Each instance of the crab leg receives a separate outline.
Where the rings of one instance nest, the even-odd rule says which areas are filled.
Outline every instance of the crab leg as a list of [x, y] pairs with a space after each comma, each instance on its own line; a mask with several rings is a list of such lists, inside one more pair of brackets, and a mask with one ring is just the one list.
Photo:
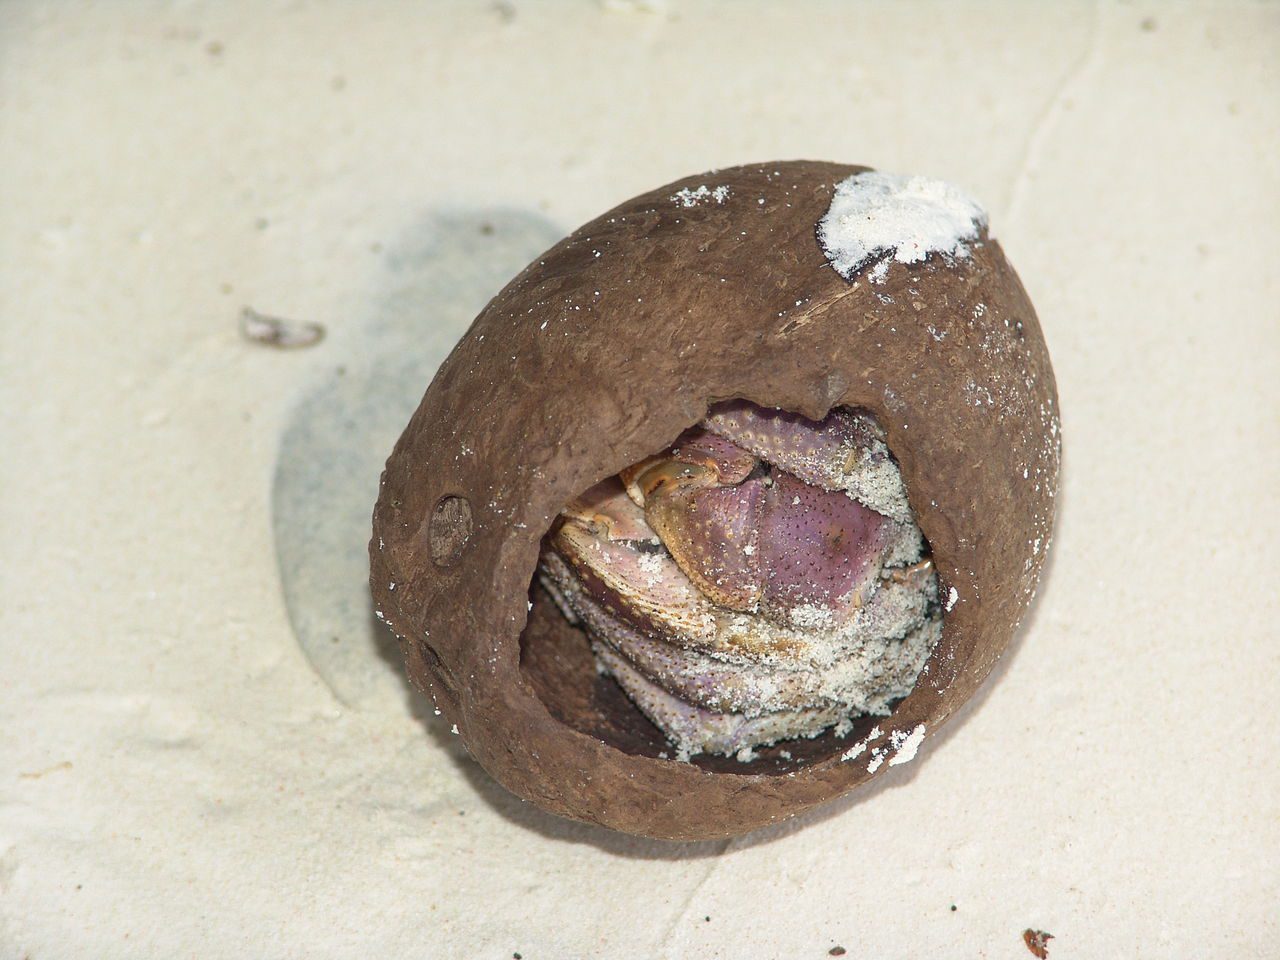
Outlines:
[[553, 550], [545, 551], [543, 566], [557, 583], [569, 576], [597, 603], [647, 636], [659, 637], [668, 644], [738, 664], [761, 663], [804, 670], [831, 663], [874, 636], [901, 637], [919, 619], [936, 596], [916, 585], [878, 578], [868, 600], [849, 619], [841, 620], [832, 612], [816, 606], [795, 608], [787, 625], [774, 624], [763, 617], [725, 610], [703, 597], [670, 556], [661, 551], [644, 552], [636, 542], [612, 541], [577, 521], [565, 521], [551, 540]]
[[689, 755], [706, 752], [730, 755], [781, 739], [815, 736], [848, 714], [848, 708], [839, 705], [762, 714], [752, 719], [742, 714], [716, 712], [685, 702], [651, 681], [606, 645], [598, 643], [593, 645], [596, 655], [636, 704], [676, 745], [680, 757], [687, 759]]
[[[871, 634], [854, 646], [855, 656], [846, 656], [820, 668], [734, 663], [649, 637], [593, 600], [560, 558], [550, 554], [544, 560], [544, 575], [548, 588], [596, 640], [607, 643], [647, 677], [679, 698], [713, 711], [742, 713], [750, 718], [767, 712], [844, 703], [863, 713], [882, 713], [890, 699], [905, 693], [927, 652], [928, 629], [933, 622], [926, 620], [923, 604], [904, 635]], [[879, 671], [883, 681], [872, 696], [863, 695], [868, 671]], [[902, 655], [907, 648], [916, 649], [919, 659]]]

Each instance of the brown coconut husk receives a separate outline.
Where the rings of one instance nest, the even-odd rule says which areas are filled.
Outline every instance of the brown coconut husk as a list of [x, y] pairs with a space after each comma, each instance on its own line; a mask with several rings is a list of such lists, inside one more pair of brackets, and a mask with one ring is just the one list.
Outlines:
[[[866, 168], [819, 162], [784, 162], [728, 169], [690, 177], [634, 198], [585, 225], [533, 262], [489, 303], [440, 369], [387, 463], [374, 516], [371, 588], [381, 615], [401, 639], [410, 677], [430, 695], [479, 763], [508, 789], [554, 813], [649, 837], [696, 839], [739, 835], [843, 795], [914, 754], [978, 688], [1008, 644], [1034, 594], [1052, 530], [1059, 458], [1057, 398], [1048, 354], [1032, 305], [997, 243], [982, 233], [968, 257], [891, 264], [881, 283], [842, 278], [831, 268], [814, 234], [837, 182]], [[534, 584], [540, 541], [565, 503], [591, 485], [665, 447], [704, 416], [710, 403], [732, 397], [821, 419], [834, 406], [864, 408], [877, 416], [901, 469], [915, 516], [930, 545], [946, 608], [942, 638], [914, 689], [887, 718], [863, 718], [847, 733], [776, 744], [750, 763], [722, 757], [663, 759], [669, 744], [610, 679], [598, 673], [585, 636], [565, 620]], [[727, 191], [689, 207], [673, 198], [680, 189], [726, 186]]]

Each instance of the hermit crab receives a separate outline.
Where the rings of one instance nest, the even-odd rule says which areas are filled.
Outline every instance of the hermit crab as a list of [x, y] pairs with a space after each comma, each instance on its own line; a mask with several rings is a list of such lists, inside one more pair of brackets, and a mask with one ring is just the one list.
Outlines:
[[409, 674], [478, 762], [509, 790], [553, 813], [648, 837], [695, 839], [736, 835], [797, 815], [929, 752], [933, 736], [980, 687], [1031, 605], [1050, 546], [1060, 451], [1057, 399], [1049, 356], [1031, 302], [975, 203], [945, 183], [829, 163], [796, 161], [738, 167], [686, 178], [631, 199], [581, 227], [530, 264], [487, 305], [439, 370], [385, 466], [369, 552], [375, 609], [400, 640]]
[[700, 425], [684, 433], [672, 447], [591, 488], [564, 509], [540, 561], [545, 583], [566, 614], [590, 634], [599, 663], [673, 743], [680, 759], [705, 751], [754, 760], [754, 747], [849, 725], [851, 716], [887, 714], [891, 702], [908, 694], [941, 632], [936, 580], [897, 469], [871, 415], [835, 409], [820, 423], [739, 401], [715, 405]]

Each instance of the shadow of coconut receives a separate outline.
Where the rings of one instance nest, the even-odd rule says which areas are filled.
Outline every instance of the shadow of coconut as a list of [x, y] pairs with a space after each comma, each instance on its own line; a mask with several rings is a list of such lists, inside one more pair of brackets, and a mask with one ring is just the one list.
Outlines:
[[374, 711], [404, 699], [420, 718], [432, 712], [403, 677], [402, 660], [394, 637], [375, 620], [368, 588], [368, 542], [373, 508], [383, 464], [437, 369], [485, 303], [528, 261], [560, 237], [560, 231], [543, 218], [518, 211], [436, 213], [387, 252], [379, 297], [367, 321], [342, 330], [329, 343], [337, 365], [310, 389], [293, 411], [281, 440], [272, 492], [273, 530], [285, 602], [297, 640], [312, 668], [347, 708]]

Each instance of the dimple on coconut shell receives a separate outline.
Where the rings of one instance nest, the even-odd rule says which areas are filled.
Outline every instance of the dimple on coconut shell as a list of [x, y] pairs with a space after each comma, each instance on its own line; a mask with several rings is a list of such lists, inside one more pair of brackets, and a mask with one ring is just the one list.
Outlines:
[[[814, 233], [839, 181], [868, 168], [803, 161], [744, 166], [690, 177], [633, 198], [580, 228], [535, 260], [489, 303], [442, 365], [387, 462], [374, 515], [371, 582], [377, 610], [401, 641], [410, 678], [430, 696], [476, 760], [507, 789], [553, 813], [648, 837], [689, 840], [740, 835], [837, 798], [914, 756], [982, 683], [1008, 644], [1033, 596], [1051, 537], [1060, 449], [1054, 376], [1035, 312], [1016, 274], [984, 229], [963, 256], [892, 264], [877, 284], [867, 270], [847, 281], [832, 269]], [[851, 731], [776, 744], [747, 764], [731, 757], [698, 756], [685, 763], [609, 677], [599, 673], [587, 639], [534, 583], [541, 540], [564, 505], [591, 485], [666, 447], [704, 416], [710, 403], [738, 397], [819, 420], [835, 405], [873, 412], [901, 469], [911, 506], [931, 549], [945, 609], [942, 635], [915, 687], [887, 716], [856, 719]]]

